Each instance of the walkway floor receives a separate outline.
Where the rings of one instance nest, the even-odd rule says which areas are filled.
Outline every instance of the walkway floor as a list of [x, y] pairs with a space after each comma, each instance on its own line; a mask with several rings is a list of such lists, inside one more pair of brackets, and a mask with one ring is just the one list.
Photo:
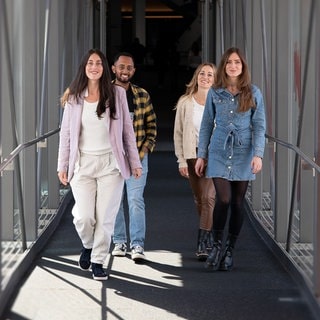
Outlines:
[[178, 176], [174, 153], [157, 151], [150, 158], [150, 171], [145, 195], [147, 212], [146, 264], [135, 264], [128, 255], [123, 258], [110, 257], [106, 265], [110, 272], [110, 280], [103, 282], [92, 280], [91, 273], [81, 271], [77, 264], [81, 245], [73, 226], [69, 207], [52, 238], [38, 259], [17, 294], [16, 298], [6, 319], [15, 320], [29, 319], [36, 320], [80, 319], [169, 320], [177, 319], [254, 320], [305, 320], [314, 319], [296, 284], [260, 239], [246, 218], [235, 253], [235, 269], [231, 272], [208, 272], [204, 267], [204, 263], [197, 261], [194, 255], [198, 220], [195, 211], [190, 189], [186, 181]]

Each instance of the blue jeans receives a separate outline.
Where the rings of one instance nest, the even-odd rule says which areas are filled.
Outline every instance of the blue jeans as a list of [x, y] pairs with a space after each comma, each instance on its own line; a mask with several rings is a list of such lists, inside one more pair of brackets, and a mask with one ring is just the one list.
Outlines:
[[141, 162], [142, 164], [142, 175], [139, 179], [135, 179], [132, 175], [129, 179], [125, 180], [125, 185], [123, 190], [122, 199], [115, 223], [113, 238], [113, 243], [127, 243], [126, 226], [124, 212], [124, 197], [126, 191], [129, 211], [129, 226], [130, 244], [130, 248], [138, 245], [144, 248], [144, 244], [146, 229], [145, 212], [144, 193], [144, 189], [146, 184], [148, 169], [148, 154], [146, 154]]

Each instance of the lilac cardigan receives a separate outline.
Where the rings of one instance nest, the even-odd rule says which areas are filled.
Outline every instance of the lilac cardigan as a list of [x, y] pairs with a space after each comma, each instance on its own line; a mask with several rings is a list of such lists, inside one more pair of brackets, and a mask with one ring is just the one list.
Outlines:
[[[131, 119], [129, 114], [125, 89], [118, 86], [114, 86], [116, 111], [115, 119], [110, 119], [109, 132], [110, 141], [114, 155], [117, 161], [121, 174], [124, 179], [128, 179], [132, 173], [132, 169], [142, 168], [136, 144], [136, 140]], [[81, 126], [81, 121], [83, 106], [83, 99], [80, 99], [79, 103], [72, 101], [66, 103], [61, 124], [57, 172], [63, 171], [68, 172], [68, 182], [72, 178], [79, 151], [78, 149]], [[107, 107], [106, 112], [106, 117], [109, 117], [109, 110]], [[85, 91], [83, 97], [87, 97], [87, 91]]]

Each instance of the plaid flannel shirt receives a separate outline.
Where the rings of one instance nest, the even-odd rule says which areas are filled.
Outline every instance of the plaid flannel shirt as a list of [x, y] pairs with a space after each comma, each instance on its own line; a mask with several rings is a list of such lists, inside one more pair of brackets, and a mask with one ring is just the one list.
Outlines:
[[134, 96], [133, 103], [135, 107], [134, 112], [133, 126], [136, 137], [137, 146], [139, 153], [140, 159], [144, 158], [144, 153], [142, 149], [145, 146], [151, 153], [155, 146], [157, 132], [156, 117], [150, 97], [146, 90], [134, 84], [130, 83], [131, 88]]

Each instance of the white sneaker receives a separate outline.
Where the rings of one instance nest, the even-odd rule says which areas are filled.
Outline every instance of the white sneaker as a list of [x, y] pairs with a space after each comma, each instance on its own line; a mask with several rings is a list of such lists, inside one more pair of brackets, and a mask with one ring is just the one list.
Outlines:
[[125, 243], [116, 243], [114, 248], [112, 252], [112, 256], [117, 256], [122, 257], [126, 256], [127, 251], [127, 247]]
[[132, 249], [131, 253], [132, 260], [137, 261], [145, 260], [144, 249], [140, 246], [134, 246]]

